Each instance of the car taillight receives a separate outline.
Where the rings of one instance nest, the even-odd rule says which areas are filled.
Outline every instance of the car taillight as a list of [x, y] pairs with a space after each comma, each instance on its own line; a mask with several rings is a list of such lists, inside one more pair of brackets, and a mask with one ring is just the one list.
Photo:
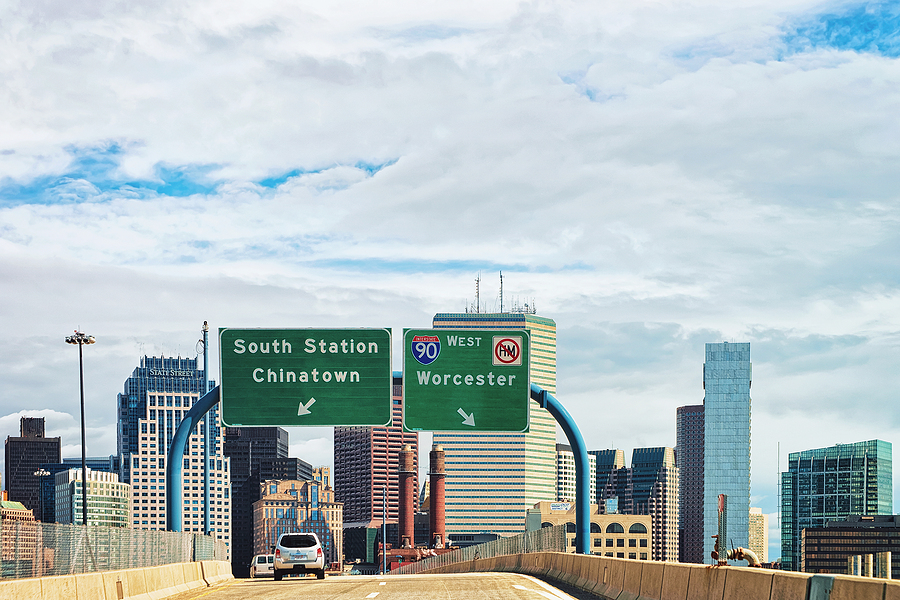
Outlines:
[[280, 549], [276, 548], [275, 552], [275, 556], [276, 558], [280, 558]]
[[317, 550], [317, 558], [323, 556], [322, 550], [323, 549], [319, 548]]

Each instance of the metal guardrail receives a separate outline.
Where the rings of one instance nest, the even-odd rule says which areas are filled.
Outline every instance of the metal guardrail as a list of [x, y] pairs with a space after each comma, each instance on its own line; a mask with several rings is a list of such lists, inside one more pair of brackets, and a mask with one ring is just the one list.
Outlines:
[[196, 534], [111, 527], [53, 524], [7, 519], [0, 520], [0, 579], [13, 579], [139, 568], [204, 560], [228, 560], [226, 543], [212, 537]]
[[434, 568], [456, 563], [508, 555], [536, 552], [566, 552], [566, 525], [558, 525], [514, 536], [463, 548], [450, 552], [408, 563], [390, 572], [390, 574], [412, 574]]

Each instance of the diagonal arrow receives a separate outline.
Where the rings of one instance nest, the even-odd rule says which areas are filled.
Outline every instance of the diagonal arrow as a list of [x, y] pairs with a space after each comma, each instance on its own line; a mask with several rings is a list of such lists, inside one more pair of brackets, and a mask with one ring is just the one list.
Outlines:
[[304, 405], [302, 402], [300, 402], [297, 415], [300, 416], [312, 413], [309, 409], [310, 406], [315, 403], [316, 399], [311, 397], [308, 403]]
[[468, 414], [460, 407], [457, 412], [465, 419], [462, 424], [471, 426], [475, 427], [474, 413]]

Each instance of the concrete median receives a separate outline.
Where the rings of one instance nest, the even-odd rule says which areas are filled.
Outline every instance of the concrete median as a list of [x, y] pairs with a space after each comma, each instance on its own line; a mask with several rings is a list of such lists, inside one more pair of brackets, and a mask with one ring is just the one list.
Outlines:
[[624, 589], [625, 573], [625, 568], [627, 561], [623, 559], [609, 558], [604, 557], [600, 568], [598, 572], [598, 582], [590, 591], [594, 594], [609, 598], [618, 598]]
[[125, 575], [127, 599], [144, 600], [152, 600], [149, 595], [148, 592], [145, 568], [131, 569], [124, 572]]
[[33, 578], [35, 579], [10, 580], [0, 582], [0, 598], [14, 598], [17, 600], [42, 600], [42, 579]]
[[201, 572], [204, 580], [209, 587], [227, 581], [234, 579], [231, 570], [231, 564], [225, 561], [201, 561]]
[[727, 571], [723, 596], [723, 600], [744, 600], [748, 598], [760, 598], [769, 599], [771, 595], [772, 584], [775, 572], [771, 570], [743, 567], [731, 567]]
[[182, 569], [184, 582], [188, 589], [195, 589], [206, 585], [202, 578], [200, 563], [194, 562], [189, 563], [180, 563]]
[[665, 563], [661, 562], [642, 562], [642, 569], [640, 579], [640, 585], [639, 598], [659, 600], [661, 597], [662, 588], [664, 577]]
[[76, 575], [46, 577], [41, 579], [42, 596], [42, 600], [70, 600], [77, 597], [76, 584]]
[[773, 578], [770, 600], [789, 600], [797, 598], [805, 598], [809, 584], [810, 574], [789, 572], [777, 572]]
[[[75, 576], [75, 600], [89, 600], [102, 599], [106, 597], [103, 573], [89, 573]], [[45, 596], [45, 600], [48, 600]]]
[[624, 587], [622, 593], [618, 596], [618, 600], [637, 600], [640, 595], [641, 580], [644, 563], [642, 561], [628, 560], [625, 563], [625, 570]]
[[577, 555], [575, 566], [577, 576], [574, 585], [578, 588], [584, 590], [590, 590], [596, 585], [597, 579], [598, 567], [602, 559], [600, 557], [592, 555]]
[[850, 576], [843, 576], [839, 577], [835, 577], [831, 587], [830, 600], [882, 600], [885, 595], [885, 580], [862, 577]]
[[660, 592], [660, 600], [686, 600], [687, 596], [690, 571], [689, 565], [668, 562], [664, 564], [664, 569], [662, 585]]
[[[900, 600], [900, 581], [836, 575], [814, 575], [745, 567], [716, 567], [703, 565], [632, 560], [557, 552], [535, 553], [465, 561], [448, 565], [430, 572], [512, 571], [543, 577], [572, 585], [605, 600], [815, 600], [826, 597], [830, 600]], [[827, 586], [827, 596], [821, 595], [817, 587]], [[27, 594], [16, 594], [16, 600], [28, 600]]]
[[562, 579], [564, 565], [565, 553], [553, 552], [549, 554], [547, 565], [548, 569], [546, 573], [546, 576], [552, 579], [558, 580]]
[[690, 568], [690, 575], [688, 589], [687, 600], [722, 600], [724, 597], [724, 591], [727, 567], [721, 568], [699, 565], [692, 565]]

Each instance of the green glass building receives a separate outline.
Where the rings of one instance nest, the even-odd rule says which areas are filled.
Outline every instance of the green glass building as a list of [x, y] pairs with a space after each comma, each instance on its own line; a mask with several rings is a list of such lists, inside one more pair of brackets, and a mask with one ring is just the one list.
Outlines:
[[782, 473], [781, 486], [781, 526], [782, 570], [800, 571], [801, 565], [802, 530], [813, 527], [824, 528], [827, 521], [843, 520], [852, 515], [890, 515], [893, 511], [892, 486], [892, 444], [878, 439], [850, 444], [839, 444], [832, 447], [789, 453], [788, 470]]

